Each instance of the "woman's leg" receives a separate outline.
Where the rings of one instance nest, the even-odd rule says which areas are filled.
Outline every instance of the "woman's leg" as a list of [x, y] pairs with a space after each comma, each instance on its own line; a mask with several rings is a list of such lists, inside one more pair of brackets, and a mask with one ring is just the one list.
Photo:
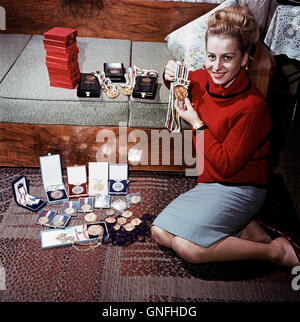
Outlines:
[[219, 262], [226, 261], [251, 260], [260, 260], [272, 262], [288, 267], [292, 266], [299, 265], [299, 262], [292, 246], [285, 238], [278, 238], [269, 243], [256, 242], [230, 236], [221, 240], [206, 248], [177, 236], [172, 239], [172, 248], [178, 255], [187, 261], [193, 263]]
[[258, 220], [252, 220], [246, 227], [242, 232], [241, 237], [243, 239], [260, 242], [269, 243], [273, 240], [271, 238], [268, 234], [263, 228], [257, 221]]
[[157, 226], [153, 225], [151, 228], [151, 233], [154, 240], [161, 245], [166, 247], [171, 248], [172, 246], [172, 240], [174, 237], [174, 235]]

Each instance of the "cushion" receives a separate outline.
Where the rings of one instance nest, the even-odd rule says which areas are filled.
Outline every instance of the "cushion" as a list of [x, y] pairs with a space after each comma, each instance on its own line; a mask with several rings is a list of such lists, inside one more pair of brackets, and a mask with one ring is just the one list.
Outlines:
[[[34, 35], [31, 39], [13, 66], [6, 75], [0, 86], [0, 122], [8, 122], [38, 124], [94, 125], [105, 125], [118, 126], [120, 122], [128, 122], [128, 97], [120, 94], [120, 96], [114, 100], [108, 99], [102, 90], [100, 98], [78, 98], [76, 89], [71, 90], [62, 88], [50, 87], [49, 82], [49, 78], [45, 61], [46, 54], [42, 40], [44, 36]], [[78, 59], [81, 72], [87, 73], [98, 70], [103, 70], [103, 63], [108, 61], [115, 62], [123, 62], [126, 69], [130, 63], [130, 54], [131, 42], [128, 40], [119, 40], [78, 37], [77, 42], [80, 51]]]
[[7, 34], [0, 34], [0, 83], [3, 78], [15, 62], [23, 50], [30, 39], [32, 37], [29, 35]]
[[156, 70], [159, 73], [157, 94], [155, 99], [146, 99], [130, 98], [129, 105], [129, 127], [154, 128], [161, 128], [165, 129], [165, 122], [167, 114], [169, 97], [169, 89], [163, 84], [162, 76], [164, 69], [168, 61], [172, 58], [168, 49], [166, 43], [152, 42], [132, 42], [132, 66], [135, 65], [140, 68]]
[[236, 5], [238, 4], [236, 0], [227, 0], [209, 12], [202, 16], [192, 21], [180, 28], [174, 31], [167, 36], [166, 39], [168, 47], [174, 60], [181, 61], [191, 70], [196, 70], [204, 67], [205, 60], [205, 54], [206, 50], [205, 41], [205, 36], [207, 25], [208, 18], [210, 14], [222, 8], [232, 5]]

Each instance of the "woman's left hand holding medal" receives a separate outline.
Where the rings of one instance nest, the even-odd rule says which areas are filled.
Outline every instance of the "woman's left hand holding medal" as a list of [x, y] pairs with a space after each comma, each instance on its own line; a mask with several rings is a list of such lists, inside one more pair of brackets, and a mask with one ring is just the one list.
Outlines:
[[192, 104], [189, 99], [190, 98], [185, 98], [184, 102], [176, 99], [175, 102], [175, 107], [180, 117], [184, 119], [187, 122], [193, 127], [197, 124], [203, 123], [198, 114], [194, 109]]

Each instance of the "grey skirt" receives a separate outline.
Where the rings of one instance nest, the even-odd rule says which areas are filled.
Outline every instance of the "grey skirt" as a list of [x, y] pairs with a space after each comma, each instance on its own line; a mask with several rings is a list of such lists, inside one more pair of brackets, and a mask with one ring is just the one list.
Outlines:
[[194, 188], [181, 195], [174, 200], [158, 215], [153, 224], [177, 236], [181, 237], [204, 247], [208, 247], [214, 243], [230, 235], [238, 236], [241, 232], [248, 224], [263, 205], [266, 195], [266, 189], [249, 186], [230, 186], [217, 183], [198, 183]]

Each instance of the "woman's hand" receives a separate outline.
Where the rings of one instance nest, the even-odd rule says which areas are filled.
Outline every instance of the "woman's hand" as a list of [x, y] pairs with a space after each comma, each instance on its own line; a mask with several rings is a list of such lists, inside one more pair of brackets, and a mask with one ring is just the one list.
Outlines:
[[187, 98], [183, 101], [178, 101], [176, 98], [175, 103], [175, 107], [180, 117], [182, 118], [187, 122], [195, 129], [197, 129], [204, 125], [198, 114], [194, 109], [189, 99]]
[[166, 81], [170, 81], [171, 82], [175, 80], [176, 66], [177, 64], [181, 64], [180, 62], [176, 62], [173, 60], [169, 60], [165, 68], [164, 73], [164, 77]]

